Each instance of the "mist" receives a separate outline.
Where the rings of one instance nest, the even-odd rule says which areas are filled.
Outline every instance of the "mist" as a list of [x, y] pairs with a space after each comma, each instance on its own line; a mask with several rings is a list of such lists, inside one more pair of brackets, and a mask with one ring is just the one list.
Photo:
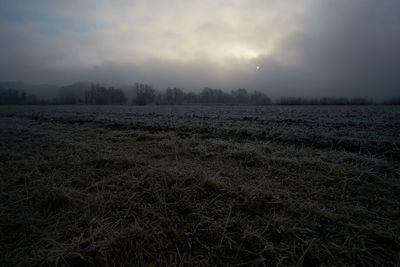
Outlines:
[[397, 50], [400, 45], [400, 2], [392, 0], [376, 2], [371, 0], [337, 1], [329, 0], [325, 1], [307, 0], [300, 3], [288, 0], [280, 1], [171, 1], [167, 4], [161, 1], [73, 1], [63, 2], [43, 0], [32, 3], [18, 1], [2, 1], [0, 10], [0, 81], [23, 81], [29, 83], [52, 84], [60, 86], [80, 81], [127, 85], [142, 82], [150, 84], [157, 88], [178, 87], [186, 91], [200, 91], [203, 87], [220, 88], [227, 91], [239, 88], [262, 91], [274, 98], [282, 96], [299, 96], [304, 97], [341, 96], [348, 97], [361, 96], [380, 100], [397, 94], [400, 84], [400, 56]]

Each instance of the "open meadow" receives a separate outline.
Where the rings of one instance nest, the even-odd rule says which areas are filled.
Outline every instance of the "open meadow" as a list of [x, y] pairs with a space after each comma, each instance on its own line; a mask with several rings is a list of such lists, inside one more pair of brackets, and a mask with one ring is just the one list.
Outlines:
[[286, 266], [290, 265], [323, 266], [400, 266], [400, 107], [390, 106], [126, 106], [0, 106], [0, 266], [156, 266], [161, 265], [236, 266]]

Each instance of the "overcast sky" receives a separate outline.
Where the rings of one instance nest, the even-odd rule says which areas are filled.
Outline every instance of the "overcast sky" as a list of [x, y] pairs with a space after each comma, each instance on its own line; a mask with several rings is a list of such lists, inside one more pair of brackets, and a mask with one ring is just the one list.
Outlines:
[[188, 91], [197, 91], [206, 86], [228, 90], [244, 87], [250, 90], [261, 90], [273, 97], [282, 96], [360, 96], [381, 98], [400, 94], [400, 0], [189, 0], [112, 0], [34, 0], [0, 0], [0, 81], [20, 80], [31, 83], [66, 84], [81, 80], [108, 83], [130, 84], [136, 82], [149, 83], [161, 89], [171, 86], [176, 86]]

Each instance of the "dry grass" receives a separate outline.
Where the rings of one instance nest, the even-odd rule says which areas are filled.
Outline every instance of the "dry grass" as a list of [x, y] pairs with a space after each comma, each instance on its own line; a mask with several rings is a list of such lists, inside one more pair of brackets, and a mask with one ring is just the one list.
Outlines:
[[148, 131], [137, 129], [115, 129], [86, 124], [81, 125], [56, 122], [47, 122], [15, 117], [0, 117], [0, 266], [24, 265], [67, 266], [198, 265], [203, 266], [220, 265], [247, 266], [305, 265], [309, 266], [326, 265], [395, 266], [400, 264], [400, 173], [398, 161], [390, 161], [353, 153], [255, 140], [212, 136], [208, 138], [195, 134], [185, 135], [175, 131]]

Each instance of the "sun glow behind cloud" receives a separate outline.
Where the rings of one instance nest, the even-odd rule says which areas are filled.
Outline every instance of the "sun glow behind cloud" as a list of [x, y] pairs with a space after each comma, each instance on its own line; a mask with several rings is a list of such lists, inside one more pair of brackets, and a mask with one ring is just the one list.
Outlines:
[[144, 62], [150, 59], [169, 60], [183, 62], [201, 60], [220, 65], [232, 64], [232, 59], [237, 62], [253, 60], [261, 56], [269, 56], [279, 60], [280, 55], [276, 53], [282, 40], [296, 30], [296, 24], [293, 20], [302, 13], [307, 5], [303, 4], [300, 10], [294, 3], [292, 7], [281, 4], [286, 1], [172, 1], [167, 3], [163, 1], [117, 1], [117, 3], [106, 1], [100, 1], [92, 8], [74, 14], [71, 6], [67, 5], [64, 15], [66, 21], [75, 19], [82, 20], [83, 24], [93, 25], [88, 30], [76, 31], [71, 31], [70, 27], [60, 27], [53, 38], [67, 40], [69, 49], [75, 49], [76, 53], [71, 52], [68, 58], [71, 63], [75, 60], [81, 64], [92, 65], [97, 65], [103, 62]]
[[229, 0], [214, 1], [206, 0], [195, 0], [191, 1], [177, 0], [166, 1], [158, 0], [144, 1], [112, 0], [62, 1], [38, 0], [35, 5], [27, 5], [21, 0], [15, 0], [9, 3], [8, 13], [13, 13], [17, 19], [4, 20], [2, 25], [20, 47], [18, 51], [30, 51], [30, 62], [41, 62], [44, 67], [55, 69], [71, 68], [97, 68], [109, 63], [116, 64], [145, 64], [150, 61], [163, 61], [194, 64], [217, 68], [223, 72], [233, 69], [247, 73], [249, 62], [262, 58], [271, 58], [275, 61], [290, 62], [289, 54], [280, 52], [280, 45], [289, 36], [299, 30], [304, 15], [315, 0], [305, 0], [300, 4], [291, 0]]

